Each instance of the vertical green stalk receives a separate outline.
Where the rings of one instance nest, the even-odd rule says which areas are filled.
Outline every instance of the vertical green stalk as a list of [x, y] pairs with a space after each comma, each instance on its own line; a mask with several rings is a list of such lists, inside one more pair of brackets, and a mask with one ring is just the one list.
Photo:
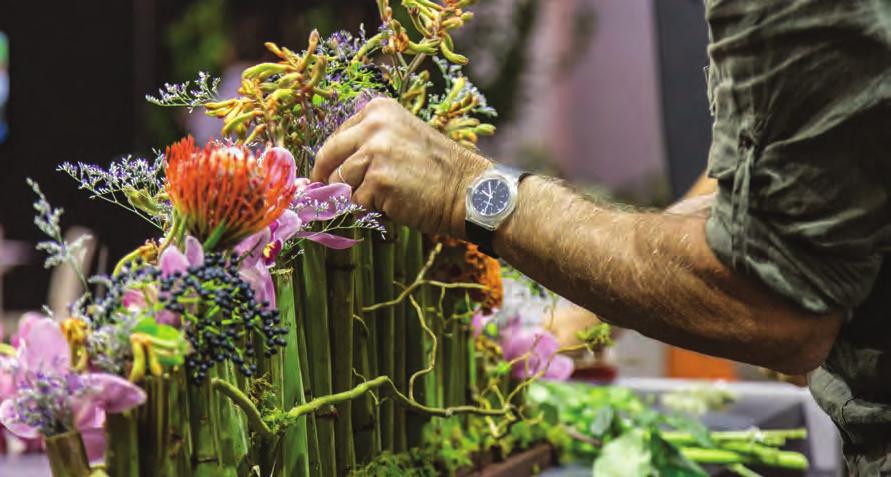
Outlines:
[[187, 381], [185, 368], [179, 368], [163, 378], [148, 377], [144, 384], [147, 395], [146, 404], [137, 409], [134, 416], [138, 419], [139, 459], [139, 475], [145, 477], [172, 475], [187, 477], [191, 475], [193, 454], [189, 399], [190, 387]]
[[231, 363], [223, 362], [215, 365], [208, 370], [207, 377], [200, 383], [193, 385], [190, 391], [190, 409], [192, 440], [195, 446], [193, 474], [197, 477], [233, 477], [247, 473], [249, 466], [247, 460], [247, 442], [246, 421], [241, 411], [234, 406], [229, 399], [216, 393], [210, 385], [210, 380], [214, 377], [231, 382], [236, 382]]
[[[265, 353], [270, 349], [266, 345], [266, 341], [261, 333], [255, 332], [252, 337], [254, 349], [257, 351], [253, 360], [256, 367], [256, 376], [254, 380], [255, 385], [262, 383], [262, 392], [250, 393], [252, 398], [258, 400], [258, 408], [282, 408], [283, 404], [281, 399], [282, 389], [282, 377], [278, 372], [281, 366], [273, 366], [274, 362], [281, 359], [278, 353], [269, 356]], [[279, 477], [283, 476], [281, 467], [277, 461], [282, 454], [276, 445], [276, 440], [266, 439], [261, 436], [256, 436], [251, 449], [254, 458], [260, 467], [260, 471], [265, 475], [272, 477]]]
[[[366, 231], [363, 241], [356, 246], [358, 271], [355, 275], [355, 309], [362, 322], [356, 320], [354, 324], [354, 366], [359, 375], [369, 380], [376, 376], [376, 351], [374, 347], [374, 331], [376, 323], [373, 312], [361, 312], [363, 307], [374, 304], [373, 258], [370, 232]], [[355, 450], [357, 465], [364, 465], [379, 453], [377, 426], [375, 415], [376, 409], [372, 397], [367, 393], [354, 400], [352, 412]]]
[[[375, 299], [376, 303], [390, 301], [395, 297], [394, 288], [394, 258], [397, 229], [391, 224], [387, 224], [388, 233], [386, 237], [374, 236], [373, 241], [373, 248]], [[384, 307], [377, 310], [375, 317], [377, 324], [377, 375], [394, 376], [396, 367], [395, 356], [395, 316], [393, 307]], [[391, 399], [383, 400], [379, 408], [379, 416], [382, 450], [395, 450], [394, 430], [395, 406]]]
[[[305, 312], [306, 308], [306, 298], [303, 292], [305, 290], [304, 285], [302, 265], [292, 272], [292, 281], [295, 292], [293, 296], [295, 301], [295, 311], [297, 340], [299, 360], [299, 370], [303, 389], [300, 398], [300, 402], [306, 402], [314, 397], [311, 385], [311, 376], [309, 368], [308, 345], [307, 345]], [[319, 443], [316, 425], [316, 415], [312, 413], [306, 416], [310, 475], [315, 476], [321, 474]]]
[[[328, 309], [327, 282], [325, 263], [325, 248], [315, 243], [305, 243], [302, 259], [304, 298], [304, 311], [311, 391], [314, 396], [324, 396], [332, 393], [332, 373]], [[334, 409], [330, 407], [317, 413], [315, 421], [318, 440], [319, 475], [324, 477], [336, 475], [336, 459]]]
[[105, 422], [106, 446], [106, 469], [109, 477], [139, 477], [140, 464], [138, 423], [134, 410], [123, 413], [107, 414]]
[[[408, 300], [403, 300], [394, 307], [394, 374], [392, 375], [395, 386], [402, 392], [406, 392], [407, 384], [407, 325], [406, 321], [407, 311], [411, 306]], [[406, 261], [407, 243], [409, 230], [405, 227], [399, 227], [394, 258], [394, 283], [399, 284], [399, 288], [394, 292], [399, 293], [403, 287], [407, 286]], [[394, 450], [401, 453], [407, 449], [406, 431], [406, 411], [404, 407], [397, 405], [394, 409]]]
[[[275, 274], [277, 305], [282, 321], [288, 328], [288, 333], [285, 337], [287, 342], [285, 347], [272, 363], [272, 375], [280, 379], [280, 393], [278, 393], [281, 409], [288, 409], [305, 402], [304, 396], [298, 333], [297, 307], [295, 301], [294, 285], [291, 270]], [[309, 446], [306, 417], [301, 417], [297, 423], [286, 430], [280, 438], [280, 457], [275, 468], [279, 475], [291, 477], [310, 477], [309, 458]], [[273, 388], [279, 384], [274, 382]]]
[[46, 449], [53, 477], [87, 477], [90, 473], [90, 468], [85, 449], [80, 433], [76, 431], [70, 431], [68, 432], [48, 437], [45, 441]]
[[[352, 389], [353, 385], [353, 324], [356, 259], [356, 251], [352, 249], [346, 250], [329, 250], [327, 257], [328, 300], [328, 312], [331, 329], [330, 337], [332, 368], [332, 385], [334, 394]], [[352, 423], [352, 400], [344, 400], [336, 405], [335, 439], [337, 464], [337, 475], [347, 475], [355, 466], [355, 456]]]
[[467, 341], [465, 333], [461, 322], [455, 318], [457, 299], [453, 294], [447, 292], [443, 307], [443, 314], [447, 322], [445, 329], [444, 357], [445, 381], [444, 385], [445, 397], [445, 405], [450, 406], [462, 405], [465, 401], [466, 391], [466, 380], [468, 367], [466, 361], [467, 354], [465, 349]]
[[[415, 307], [409, 305], [406, 309], [405, 323], [406, 349], [406, 371], [404, 375], [407, 382], [411, 375], [429, 365], [428, 358], [428, 344], [429, 338], [422, 328]], [[410, 231], [407, 236], [405, 250], [405, 273], [407, 282], [413, 281], [424, 265], [423, 237], [421, 233], [416, 231]], [[421, 444], [422, 432], [425, 425], [429, 420], [426, 416], [408, 408], [406, 412], [406, 443], [409, 448], [416, 447]], [[417, 401], [423, 403], [427, 402], [426, 377], [415, 382], [414, 396]], [[412, 294], [422, 310], [426, 311], [425, 291], [423, 287]]]

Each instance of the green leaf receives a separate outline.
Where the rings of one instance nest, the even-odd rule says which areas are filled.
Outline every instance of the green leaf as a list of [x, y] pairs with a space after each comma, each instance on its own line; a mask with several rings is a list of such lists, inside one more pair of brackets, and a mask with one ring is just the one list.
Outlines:
[[545, 422], [551, 425], [558, 425], [560, 422], [560, 418], [559, 411], [556, 406], [550, 403], [542, 403], [538, 408], [542, 411]]
[[625, 477], [632, 476], [647, 477], [654, 474], [651, 451], [648, 442], [648, 433], [642, 429], [633, 429], [604, 446], [600, 455], [594, 462], [593, 469], [593, 477]]
[[611, 406], [604, 406], [596, 411], [596, 413], [589, 427], [589, 430], [592, 436], [598, 438], [602, 437], [610, 428], [613, 422], [615, 416], [615, 412]]
[[157, 331], [159, 326], [153, 317], [148, 317], [139, 321], [139, 323], [133, 328], [132, 333], [143, 333], [152, 336], [156, 336]]
[[653, 434], [650, 439], [650, 448], [652, 456], [652, 464], [661, 477], [707, 477], [708, 475], [700, 466], [683, 456], [677, 448], [663, 439], [657, 434]]
[[695, 441], [697, 446], [707, 448], [711, 448], [716, 445], [710, 435], [708, 428], [700, 422], [680, 415], [668, 415], [665, 420], [668, 425], [678, 430], [687, 432]]

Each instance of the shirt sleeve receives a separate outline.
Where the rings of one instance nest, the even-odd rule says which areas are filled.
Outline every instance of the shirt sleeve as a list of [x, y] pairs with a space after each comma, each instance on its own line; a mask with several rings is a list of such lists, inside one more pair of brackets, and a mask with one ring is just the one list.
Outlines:
[[709, 156], [709, 175], [718, 181], [718, 195], [706, 227], [707, 241], [722, 262], [757, 279], [804, 308], [817, 313], [854, 308], [869, 295], [891, 245], [891, 32], [891, 5], [859, 0], [850, 2], [709, 2], [707, 12], [711, 33], [709, 91], [714, 120], [712, 145]]

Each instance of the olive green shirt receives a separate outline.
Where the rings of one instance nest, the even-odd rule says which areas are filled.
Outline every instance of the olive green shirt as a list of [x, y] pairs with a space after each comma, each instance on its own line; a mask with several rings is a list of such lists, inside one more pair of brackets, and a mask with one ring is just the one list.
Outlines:
[[706, 229], [708, 241], [718, 257], [733, 268], [754, 277], [808, 311], [820, 314], [839, 309], [847, 311], [847, 320], [826, 362], [811, 376], [810, 387], [816, 399], [841, 430], [849, 465], [863, 476], [891, 473], [891, 226], [891, 0], [705, 0], [711, 36], [708, 82], [714, 122], [708, 174], [719, 182], [718, 195]]

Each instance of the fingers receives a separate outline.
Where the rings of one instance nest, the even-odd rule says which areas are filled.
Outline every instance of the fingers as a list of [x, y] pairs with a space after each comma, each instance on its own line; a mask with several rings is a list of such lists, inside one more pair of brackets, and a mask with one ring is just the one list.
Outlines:
[[[323, 145], [316, 157], [315, 164], [310, 178], [315, 181], [320, 181], [330, 177], [333, 172], [348, 158], [355, 153], [370, 136], [380, 124], [386, 122], [380, 119], [382, 111], [388, 111], [398, 104], [391, 99], [381, 98], [375, 98], [359, 111], [344, 122], [338, 129]], [[377, 120], [370, 118], [376, 116]]]
[[370, 159], [366, 154], [358, 153], [351, 156], [339, 166], [335, 170], [327, 179], [327, 183], [332, 183], [339, 182], [348, 184], [354, 190], [361, 186], [370, 163]]
[[328, 179], [338, 167], [358, 150], [365, 141], [367, 137], [367, 133], [364, 128], [356, 126], [348, 128], [332, 135], [323, 145], [317, 154], [315, 159], [315, 163], [311, 175], [311, 180], [316, 181], [322, 181]]

